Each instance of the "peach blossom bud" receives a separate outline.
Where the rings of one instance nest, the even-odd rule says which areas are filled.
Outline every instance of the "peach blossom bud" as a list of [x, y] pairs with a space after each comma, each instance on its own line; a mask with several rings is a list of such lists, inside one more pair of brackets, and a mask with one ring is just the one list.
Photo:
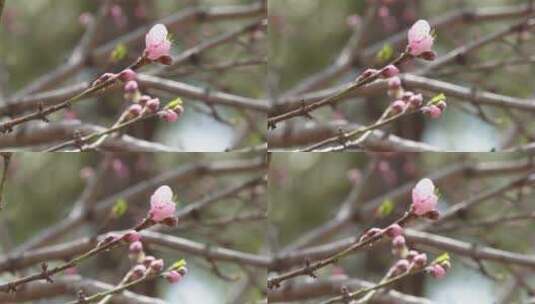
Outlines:
[[123, 239], [128, 242], [131, 243], [138, 241], [141, 239], [141, 234], [138, 232], [134, 230], [131, 230], [124, 234]]
[[409, 261], [405, 259], [399, 259], [394, 265], [394, 273], [397, 275], [404, 273], [409, 269]]
[[403, 228], [398, 224], [392, 224], [386, 228], [385, 234], [389, 237], [393, 238], [399, 236], [403, 234]]
[[391, 106], [394, 113], [399, 113], [403, 112], [406, 108], [406, 104], [407, 105], [403, 100], [397, 100], [393, 102]]
[[142, 263], [147, 267], [149, 267], [150, 266], [152, 262], [156, 260], [155, 257], [151, 256], [145, 256], [143, 259]]
[[434, 105], [430, 105], [422, 108], [422, 113], [427, 116], [431, 118], [435, 119], [439, 118], [442, 114], [442, 112], [440, 108], [438, 106]]
[[396, 90], [400, 88], [401, 86], [401, 81], [399, 77], [393, 77], [388, 80], [388, 89], [391, 90]]
[[129, 251], [132, 253], [139, 253], [143, 250], [143, 246], [141, 242], [139, 241], [134, 241], [136, 242], [131, 243], [129, 247]]
[[411, 107], [416, 108], [421, 107], [423, 103], [423, 98], [422, 94], [415, 94], [411, 96], [409, 100], [409, 103]]
[[141, 264], [139, 264], [135, 266], [132, 271], [132, 279], [136, 280], [139, 279], [144, 276], [147, 270], [145, 266]]
[[388, 78], [393, 77], [399, 75], [399, 70], [396, 66], [392, 65], [389, 65], [382, 69], [381, 73], [383, 77]]
[[392, 243], [393, 247], [398, 248], [398, 249], [404, 247], [406, 242], [405, 239], [402, 235], [397, 235], [392, 241]]
[[159, 117], [163, 119], [168, 122], [175, 122], [178, 118], [178, 116], [176, 112], [172, 110], [168, 109], [163, 111], [158, 112]]
[[424, 253], [422, 253], [415, 256], [413, 262], [416, 267], [420, 268], [426, 265], [427, 263], [427, 255]]
[[124, 87], [125, 92], [130, 93], [132, 93], [138, 90], [138, 84], [135, 80], [131, 80], [127, 82]]
[[158, 259], [153, 261], [152, 261], [150, 265], [150, 269], [155, 272], [159, 272], [162, 271], [163, 267], [164, 267], [164, 263], [163, 259]]
[[137, 104], [134, 104], [129, 107], [128, 111], [132, 116], [136, 117], [140, 115], [142, 111], [142, 109], [141, 105]]
[[374, 69], [367, 69], [361, 74], [360, 78], [367, 78], [379, 72], [378, 70]]
[[135, 80], [137, 76], [136, 72], [131, 69], [126, 69], [119, 73], [119, 79], [124, 82], [131, 81]]
[[154, 98], [147, 101], [145, 106], [153, 113], [157, 112], [160, 106], [160, 101], [158, 98]]
[[424, 20], [419, 20], [412, 26], [408, 33], [408, 49], [411, 55], [418, 56], [424, 53], [431, 51], [434, 41], [434, 39], [431, 33], [431, 28], [428, 22]]
[[176, 283], [180, 281], [182, 277], [182, 275], [176, 271], [171, 271], [166, 273], [165, 272], [164, 276], [168, 281], [168, 282], [172, 283]]

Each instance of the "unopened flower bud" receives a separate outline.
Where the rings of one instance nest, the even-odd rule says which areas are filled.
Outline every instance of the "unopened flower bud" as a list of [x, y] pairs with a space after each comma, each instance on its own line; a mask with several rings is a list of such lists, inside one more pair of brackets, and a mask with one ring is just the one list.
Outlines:
[[438, 107], [435, 105], [430, 105], [422, 108], [422, 113], [427, 116], [434, 119], [439, 118], [442, 114], [442, 110]]
[[381, 74], [384, 78], [388, 78], [393, 77], [399, 75], [399, 70], [396, 66], [392, 65], [388, 65], [381, 70]]
[[138, 90], [139, 87], [137, 82], [134, 80], [130, 80], [125, 84], [124, 89], [126, 93], [133, 93]]
[[427, 263], [427, 256], [425, 253], [421, 253], [421, 254], [416, 255], [413, 260], [414, 265], [419, 268], [420, 268], [426, 265]]
[[396, 223], [397, 224], [393, 224], [387, 227], [385, 233], [387, 236], [393, 238], [402, 235], [403, 231], [403, 229], [400, 225]]
[[397, 235], [392, 241], [392, 243], [393, 247], [398, 248], [398, 249], [404, 247], [406, 242], [405, 239], [402, 235]]
[[394, 113], [400, 113], [404, 111], [405, 111], [406, 107], [407, 104], [402, 100], [397, 100], [393, 102], [391, 106]]
[[136, 117], [140, 115], [142, 111], [142, 109], [141, 105], [137, 104], [132, 104], [128, 109], [129, 114], [130, 114], [134, 117]]
[[163, 267], [164, 267], [164, 263], [163, 259], [158, 259], [153, 261], [152, 261], [150, 265], [150, 269], [155, 272], [159, 272], [162, 271]]
[[135, 80], [137, 76], [136, 72], [131, 69], [126, 69], [119, 73], [119, 76], [118, 76], [121, 81], [126, 82]]
[[139, 253], [143, 250], [143, 246], [141, 242], [139, 241], [134, 241], [136, 242], [131, 243], [129, 247], [129, 251], [132, 253]]
[[374, 69], [368, 69], [364, 71], [360, 76], [361, 79], [367, 78], [379, 72], [378, 70]]
[[393, 267], [394, 269], [394, 274], [397, 275], [404, 273], [409, 269], [409, 265], [410, 265], [409, 261], [405, 259], [400, 259], [395, 263]]
[[182, 277], [182, 276], [179, 272], [175, 271], [171, 271], [164, 274], [164, 278], [165, 278], [171, 283], [176, 283], [180, 281]]
[[138, 241], [141, 239], [141, 234], [138, 232], [134, 230], [131, 230], [124, 234], [123, 239], [128, 242], [131, 243]]
[[436, 279], [442, 279], [446, 274], [446, 270], [440, 265], [436, 264], [428, 267], [426, 267], [426, 272], [428, 272]]
[[135, 266], [132, 271], [132, 279], [136, 280], [139, 279], [145, 275], [146, 271], [147, 270], [145, 266], [141, 264], [139, 264]]
[[382, 229], [376, 228], [374, 227], [369, 229], [361, 236], [360, 241], [364, 241], [365, 240], [373, 237], [381, 233], [382, 233]]
[[393, 77], [388, 80], [388, 89], [391, 90], [396, 90], [400, 88], [401, 86], [401, 79], [398, 77]]
[[423, 102], [423, 98], [422, 94], [413, 94], [409, 99], [409, 103], [411, 107], [416, 108], [418, 108], [422, 106]]
[[146, 266], [146, 267], [150, 267], [151, 263], [156, 260], [154, 256], [145, 256], [143, 259], [142, 264]]
[[148, 100], [145, 105], [149, 110], [150, 111], [153, 113], [157, 112], [160, 106], [160, 101], [158, 98], [155, 98]]

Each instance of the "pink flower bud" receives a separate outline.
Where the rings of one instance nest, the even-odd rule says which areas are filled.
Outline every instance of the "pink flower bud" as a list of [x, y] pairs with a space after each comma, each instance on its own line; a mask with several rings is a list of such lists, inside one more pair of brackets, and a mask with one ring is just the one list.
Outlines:
[[379, 72], [378, 70], [374, 69], [368, 69], [366, 70], [361, 74], [360, 78], [365, 79], [363, 78], [367, 78]]
[[426, 114], [425, 115], [430, 117], [434, 119], [438, 118], [442, 115], [442, 111], [438, 106], [434, 105], [430, 105], [422, 108], [422, 113]]
[[129, 107], [128, 111], [132, 116], [136, 117], [140, 115], [142, 111], [142, 109], [141, 105], [137, 104], [134, 104]]
[[436, 103], [436, 106], [443, 112], [447, 107], [447, 103], [444, 101], [438, 101], [440, 102]]
[[421, 254], [416, 255], [413, 260], [414, 265], [419, 268], [420, 268], [426, 265], [427, 263], [427, 256], [425, 253], [421, 253]]
[[365, 240], [373, 237], [381, 233], [382, 233], [383, 230], [379, 228], [374, 228], [376, 227], [368, 229], [368, 230], [361, 236], [360, 241], [364, 241]]
[[160, 106], [160, 101], [158, 98], [155, 98], [148, 100], [145, 105], [149, 110], [150, 111], [153, 113], [157, 112]]
[[386, 228], [385, 234], [389, 237], [393, 238], [399, 236], [403, 234], [403, 228], [398, 224], [392, 224]]
[[105, 73], [99, 77], [95, 82], [98, 83], [104, 82], [109, 80], [113, 78], [114, 77], [116, 77], [116, 74], [110, 73]]
[[440, 265], [436, 264], [428, 267], [426, 267], [426, 271], [430, 273], [436, 279], [442, 279], [446, 274], [446, 270]]
[[414, 250], [410, 250], [408, 254], [407, 253], [407, 258], [409, 261], [413, 261], [413, 260], [419, 253], [418, 251]]
[[143, 250], [143, 246], [141, 242], [139, 241], [134, 241], [136, 242], [131, 243], [129, 247], [129, 251], [132, 253], [139, 253]]
[[142, 95], [139, 99], [139, 103], [143, 106], [145, 106], [148, 101], [152, 99], [153, 99], [153, 98], [147, 95]]
[[180, 281], [182, 277], [182, 276], [179, 272], [175, 271], [172, 271], [165, 273], [164, 276], [170, 283], [176, 283]]
[[421, 216], [431, 211], [435, 210], [437, 206], [438, 198], [435, 192], [435, 187], [433, 183], [430, 179], [425, 178], [419, 181], [412, 191], [412, 201], [411, 210], [415, 215]]
[[397, 100], [393, 102], [391, 106], [394, 113], [400, 113], [404, 111], [405, 111], [407, 104], [402, 100]]
[[431, 28], [428, 22], [424, 20], [419, 20], [414, 24], [408, 32], [408, 49], [410, 54], [414, 56], [418, 56], [426, 52], [430, 52], [434, 43], [434, 39], [431, 33]]
[[134, 230], [131, 230], [124, 234], [123, 239], [128, 242], [131, 243], [138, 241], [141, 239], [141, 234], [138, 232]]
[[398, 248], [398, 249], [404, 247], [406, 242], [404, 237], [401, 235], [399, 235], [393, 238], [392, 243], [393, 247]]
[[173, 201], [173, 193], [170, 187], [165, 185], [158, 188], [151, 197], [150, 201], [151, 207], [149, 213], [149, 218], [157, 222], [160, 222], [166, 219], [166, 218], [175, 217], [176, 205]]
[[152, 261], [150, 265], [150, 269], [155, 272], [159, 272], [162, 271], [163, 267], [164, 267], [164, 263], [163, 259], [158, 259], [153, 261]]
[[121, 81], [126, 82], [135, 80], [137, 76], [136, 72], [131, 69], [126, 69], [119, 73], [119, 76], [118, 76]]
[[401, 86], [401, 81], [399, 77], [393, 77], [388, 80], [388, 89], [391, 90], [396, 90], [400, 88]]
[[409, 268], [409, 261], [405, 259], [400, 259], [393, 266], [395, 274], [398, 275], [406, 272]]
[[156, 260], [155, 257], [151, 256], [145, 256], [143, 259], [142, 263], [147, 267], [150, 267], [151, 263]]
[[138, 90], [139, 87], [137, 82], [135, 80], [131, 80], [127, 82], [124, 87], [125, 92], [130, 93], [132, 93]]
[[168, 109], [163, 111], [158, 112], [158, 116], [168, 122], [175, 122], [178, 118], [178, 116], [176, 112], [172, 110]]
[[407, 92], [404, 92], [402, 96], [402, 100], [406, 102], [410, 102], [410, 100], [414, 94], [414, 93], [410, 91], [405, 91]]
[[141, 264], [139, 264], [135, 266], [132, 271], [132, 279], [136, 280], [139, 279], [144, 276], [147, 270], [145, 266]]
[[392, 65], [388, 65], [382, 69], [381, 73], [383, 77], [388, 78], [393, 77], [399, 75], [399, 70], [396, 66]]
[[168, 32], [166, 27], [162, 24], [157, 24], [150, 29], [145, 38], [146, 46], [144, 53], [147, 58], [151, 60], [155, 61], [164, 56], [168, 56], [171, 48], [171, 43], [168, 39]]
[[422, 94], [414, 94], [409, 98], [409, 102], [410, 106], [414, 108], [418, 108], [422, 106], [423, 102], [423, 98]]

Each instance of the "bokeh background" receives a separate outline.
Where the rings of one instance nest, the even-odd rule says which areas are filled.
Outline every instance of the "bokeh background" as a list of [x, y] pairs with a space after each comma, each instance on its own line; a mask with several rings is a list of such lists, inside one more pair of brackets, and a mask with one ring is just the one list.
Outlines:
[[[104, 1], [39, 0], [6, 1], [0, 28], [0, 101], [7, 102], [16, 93], [34, 80], [66, 62], [84, 34], [88, 20], [97, 17], [99, 7]], [[135, 126], [129, 133], [138, 137], [166, 144], [179, 150], [194, 151], [216, 151], [253, 145], [260, 143], [265, 133], [265, 114], [222, 106], [215, 106], [218, 115], [213, 115], [211, 108], [199, 101], [184, 98], [186, 112], [179, 122], [171, 124], [160, 121]], [[203, 52], [196, 62], [188, 62], [164, 76], [169, 79], [184, 82], [208, 90], [216, 90], [253, 98], [263, 98], [266, 57], [264, 32], [259, 31], [244, 34], [226, 44]], [[110, 2], [110, 13], [102, 20], [103, 24], [95, 43], [97, 47], [124, 35], [142, 26], [154, 24], [162, 18], [190, 11], [194, 8], [229, 8], [256, 4], [257, 0], [190, 0], [184, 1], [162, 0], [114, 0]], [[183, 51], [222, 34], [237, 29], [259, 17], [250, 17], [202, 23], [192, 22], [181, 28], [168, 28], [173, 38], [172, 54], [177, 55]], [[113, 123], [124, 106], [121, 90], [114, 90], [99, 98], [80, 102], [67, 114], [62, 113], [52, 116], [53, 122], [65, 119], [79, 119], [87, 123], [109, 126]], [[88, 67], [53, 88], [65, 87], [95, 78], [105, 72], [117, 72], [134, 61], [143, 52], [144, 40], [132, 45], [117, 45], [126, 51], [124, 59], [114, 61], [110, 55], [89, 62]], [[165, 103], [178, 96], [152, 91]], [[234, 61], [239, 61], [244, 63], [225, 68], [215, 69], [209, 67], [228, 64]], [[144, 68], [143, 72], [149, 72], [151, 68]]]
[[[354, 62], [354, 67], [326, 85], [330, 86], [350, 82], [367, 67], [382, 67], [385, 63], [375, 55], [385, 47], [392, 48], [394, 57], [406, 47], [406, 41], [400, 46], [385, 43], [384, 40], [406, 30], [418, 19], [433, 21], [441, 20], [464, 10], [468, 12], [489, 12], [526, 6], [529, 1], [521, 0], [450, 0], [446, 1], [432, 0], [383, 1], [345, 0], [328, 1], [316, 0], [271, 0], [269, 4], [269, 79], [271, 94], [280, 98], [306, 78], [332, 65], [353, 33], [363, 22], [366, 11], [374, 3], [379, 7], [370, 27], [364, 30], [367, 39], [363, 49], [356, 50], [366, 55]], [[394, 134], [410, 139], [421, 141], [449, 151], [488, 151], [505, 146], [530, 142], [534, 128], [532, 114], [492, 107], [482, 106], [484, 116], [471, 103], [450, 97], [448, 108], [441, 119], [431, 120], [419, 115], [413, 116], [396, 123], [390, 128], [386, 128]], [[533, 100], [535, 92], [532, 81], [535, 70], [532, 58], [528, 59], [535, 51], [533, 32], [526, 32], [520, 35], [515, 34], [491, 44], [427, 75], [429, 77], [467, 87]], [[335, 120], [345, 120], [362, 125], [373, 123], [391, 101], [384, 91], [372, 96], [351, 98], [338, 104], [336, 110], [329, 107], [312, 112], [313, 116], [323, 124]], [[519, 21], [522, 17], [447, 26], [437, 31], [434, 49], [439, 57], [458, 47], [505, 28]], [[488, 69], [471, 70], [472, 65], [512, 59], [519, 58], [522, 63]], [[413, 72], [424, 66], [425, 62], [417, 60], [402, 66], [402, 72]], [[517, 125], [513, 120], [519, 122], [526, 132], [511, 139], [511, 134]], [[293, 124], [299, 124], [305, 121], [298, 117]]]
[[[21, 245], [67, 218], [92, 177], [98, 177], [97, 186], [89, 206], [99, 206], [101, 202], [126, 189], [154, 183], [153, 178], [163, 179], [172, 188], [178, 199], [177, 211], [247, 183], [241, 190], [233, 192], [180, 220], [177, 228], [165, 228], [161, 232], [187, 239], [202, 244], [228, 248], [258, 255], [263, 251], [267, 211], [267, 201], [262, 177], [265, 173], [262, 156], [230, 153], [196, 154], [163, 153], [157, 154], [125, 154], [81, 153], [72, 154], [18, 153], [13, 155], [4, 195], [4, 207], [0, 212], [0, 261], [6, 252]], [[266, 269], [215, 260], [213, 265], [201, 256], [162, 247], [148, 245], [151, 254], [163, 258], [168, 266], [183, 256], [188, 263], [189, 273], [180, 283], [172, 285], [162, 278], [139, 285], [133, 291], [165, 300], [169, 303], [246, 303], [260, 298], [264, 284], [248, 284], [250, 277], [255, 282], [265, 282]], [[126, 213], [117, 219], [112, 216], [112, 211], [108, 210], [75, 229], [71, 229], [52, 243], [57, 244], [110, 231], [126, 229], [132, 227], [148, 214], [151, 193], [161, 184], [156, 184], [128, 199]], [[121, 247], [88, 260], [77, 268], [77, 273], [85, 277], [116, 285], [132, 264], [127, 257], [127, 248]], [[32, 303], [61, 303], [74, 299], [72, 295], [48, 299], [42, 299]], [[0, 281], [6, 282], [14, 278], [7, 272], [1, 272]], [[202, 170], [213, 167], [234, 168], [217, 172]], [[26, 269], [26, 274], [39, 271], [39, 265]], [[52, 266], [62, 262], [52, 260], [48, 264]], [[185, 171], [180, 179], [174, 178]], [[259, 178], [258, 183], [249, 182]]]
[[[453, 205], [506, 184], [519, 177], [533, 171], [533, 164], [528, 156], [503, 153], [429, 153], [383, 154], [361, 153], [278, 153], [273, 156], [270, 169], [269, 190], [271, 239], [272, 251], [277, 252], [296, 242], [307, 233], [334, 219], [347, 197], [355, 211], [352, 221], [333, 234], [308, 246], [325, 244], [348, 237], [361, 235], [364, 229], [372, 227], [384, 227], [402, 215], [410, 207], [410, 192], [398, 192], [405, 187], [412, 188], [419, 179], [426, 177], [434, 179], [440, 192], [439, 210], [443, 212]], [[535, 208], [532, 203], [534, 196], [533, 186], [525, 186], [493, 197], [440, 225], [432, 226], [426, 231], [473, 244], [492, 247], [533, 256], [535, 247], [533, 214]], [[425, 297], [438, 304], [485, 303], [525, 303], [528, 293], [521, 287], [511, 290], [511, 280], [515, 280], [516, 275], [523, 278], [528, 286], [533, 286], [535, 278], [533, 270], [525, 267], [514, 267], [514, 276], [506, 265], [482, 260], [483, 269], [472, 259], [450, 252], [452, 259], [452, 270], [444, 280], [435, 280], [429, 275], [417, 275], [393, 286], [397, 290], [408, 294]], [[359, 251], [316, 273], [320, 280], [342, 275], [372, 282], [379, 282], [388, 269], [397, 259], [390, 252], [389, 242], [381, 242], [369, 250]], [[477, 225], [477, 221], [490, 220], [513, 215], [525, 215], [525, 220], [511, 221], [502, 221], [489, 225]], [[504, 170], [497, 175], [488, 170], [483, 174], [475, 174], [477, 168], [524, 168], [519, 170]], [[445, 251], [435, 248], [416, 245], [418, 249], [428, 253], [429, 259]], [[393, 207], [391, 212], [381, 212], [380, 206], [389, 205]], [[322, 299], [316, 298], [297, 303], [319, 303]], [[303, 277], [295, 281], [312, 283], [314, 279]], [[291, 282], [285, 282], [281, 288], [288, 287], [291, 293]], [[350, 195], [360, 186], [360, 196]]]

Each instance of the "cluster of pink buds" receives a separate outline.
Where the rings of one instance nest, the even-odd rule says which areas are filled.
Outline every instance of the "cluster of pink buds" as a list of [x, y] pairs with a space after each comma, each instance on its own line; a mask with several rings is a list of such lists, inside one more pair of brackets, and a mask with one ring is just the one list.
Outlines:
[[142, 95], [139, 89], [139, 86], [136, 80], [137, 75], [132, 69], [126, 69], [117, 75], [120, 80], [124, 82], [124, 96], [126, 100], [132, 102], [132, 105], [127, 110], [130, 117], [134, 118], [145, 114], [146, 113], [157, 113], [160, 118], [168, 122], [174, 122], [181, 116], [184, 110], [180, 98], [178, 102], [174, 101], [165, 107], [165, 109], [160, 110], [160, 102], [159, 98], [148, 96], [150, 95]]
[[[153, 256], [145, 255], [144, 248], [142, 241], [142, 236], [137, 230], [130, 230], [125, 232], [121, 237], [113, 236], [113, 240], [119, 240], [129, 243], [129, 257], [135, 266], [132, 269], [130, 279], [137, 280], [151, 274], [157, 274], [173, 283], [179, 282], [187, 272], [185, 261], [181, 260], [168, 269], [164, 271], [165, 264], [163, 259], [158, 259]], [[168, 225], [175, 225], [177, 221], [175, 214], [176, 209], [176, 205], [173, 201], [173, 192], [169, 186], [165, 185], [158, 188], [151, 197], [150, 202], [151, 206], [147, 218], [157, 223], [162, 223]]]
[[407, 91], [403, 88], [401, 79], [398, 76], [388, 79], [388, 95], [394, 98], [394, 100], [391, 104], [391, 108], [394, 113], [401, 113], [411, 109], [421, 109], [423, 114], [432, 118], [439, 118], [447, 106], [445, 99], [442, 99], [437, 101], [431, 100], [424, 107], [424, 98], [422, 94], [417, 94], [410, 91]]

